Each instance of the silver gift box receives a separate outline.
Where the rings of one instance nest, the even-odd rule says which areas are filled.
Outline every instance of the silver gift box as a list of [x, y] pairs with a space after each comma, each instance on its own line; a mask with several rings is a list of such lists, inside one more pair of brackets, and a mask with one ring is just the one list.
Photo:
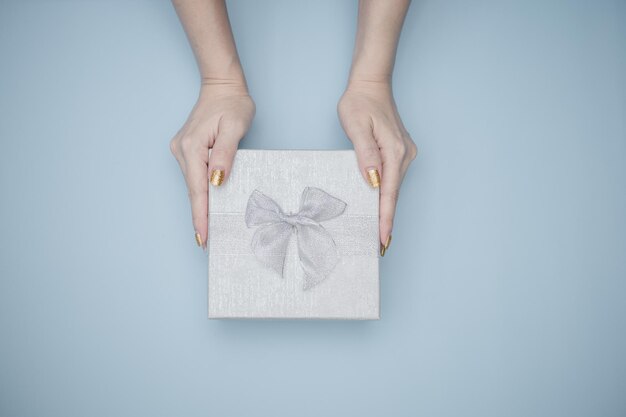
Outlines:
[[[238, 150], [229, 179], [219, 187], [210, 186], [209, 198], [208, 271], [208, 318], [352, 319], [363, 320], [380, 318], [379, 293], [379, 232], [378, 223], [379, 191], [367, 184], [359, 170], [355, 153], [351, 150], [325, 151]], [[329, 208], [336, 211], [329, 217], [326, 212]]]

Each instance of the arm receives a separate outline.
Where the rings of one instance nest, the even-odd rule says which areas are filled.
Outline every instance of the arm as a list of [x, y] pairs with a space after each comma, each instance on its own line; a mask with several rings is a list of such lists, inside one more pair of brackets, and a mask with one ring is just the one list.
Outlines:
[[381, 255], [383, 256], [390, 243], [394, 216], [401, 183], [410, 164], [417, 156], [417, 148], [403, 124], [397, 110], [392, 90], [392, 76], [399, 36], [411, 0], [360, 0], [357, 33], [352, 65], [347, 87], [338, 104], [338, 114], [343, 128], [354, 146], [363, 177], [371, 186], [380, 188], [380, 223]]
[[[228, 177], [239, 142], [248, 130], [255, 113], [255, 105], [248, 93], [247, 85], [237, 52], [230, 25], [224, 0], [173, 0], [174, 6], [193, 50], [201, 76], [201, 83], [199, 97], [186, 122], [170, 142], [170, 149], [178, 162], [186, 182], [190, 199], [196, 242], [205, 249], [208, 235], [208, 186], [209, 178], [212, 186], [220, 186]], [[213, 149], [209, 158], [209, 148]]]

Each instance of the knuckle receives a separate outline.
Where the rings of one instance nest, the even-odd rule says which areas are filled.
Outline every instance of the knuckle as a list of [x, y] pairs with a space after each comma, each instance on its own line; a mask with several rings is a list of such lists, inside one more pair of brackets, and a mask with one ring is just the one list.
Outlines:
[[193, 153], [197, 148], [196, 142], [193, 137], [189, 136], [185, 136], [180, 139], [179, 147], [183, 155], [188, 155]]
[[179, 151], [177, 136], [169, 141], [169, 148], [171, 153], [175, 156], [179, 155], [178, 154], [178, 149]]
[[359, 103], [351, 99], [341, 98], [337, 105], [337, 113], [342, 123], [350, 123], [357, 122], [357, 123], [366, 121], [367, 119], [364, 112], [359, 111]]
[[189, 140], [182, 139], [180, 142], [180, 150], [182, 155], [189, 155], [191, 152], [192, 147], [191, 144]]
[[348, 111], [350, 106], [349, 102], [344, 98], [346, 97], [343, 97], [338, 101], [337, 106], [337, 112], [340, 116], [344, 114]]
[[396, 161], [400, 161], [404, 159], [407, 153], [407, 144], [402, 140], [396, 140], [392, 142], [389, 148], [390, 155], [392, 159]]
[[407, 149], [407, 156], [409, 160], [409, 161], [413, 161], [417, 156], [418, 152], [418, 148], [416, 144], [410, 139], [408, 140]]
[[389, 156], [392, 160], [397, 161], [402, 161], [406, 160], [411, 161], [415, 159], [417, 155], [418, 150], [416, 144], [409, 138], [399, 138], [391, 143], [388, 148]]

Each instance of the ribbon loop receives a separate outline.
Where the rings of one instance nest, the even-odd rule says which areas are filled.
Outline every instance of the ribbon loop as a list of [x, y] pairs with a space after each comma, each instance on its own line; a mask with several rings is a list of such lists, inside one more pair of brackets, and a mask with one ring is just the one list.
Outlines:
[[248, 227], [258, 227], [253, 236], [251, 244], [252, 250], [258, 260], [265, 265], [283, 276], [284, 263], [291, 232], [295, 229], [297, 233], [297, 240], [300, 263], [304, 272], [304, 290], [308, 289], [323, 281], [332, 271], [338, 262], [337, 250], [333, 238], [319, 222], [332, 219], [342, 214], [346, 207], [346, 203], [318, 188], [312, 187], [306, 187], [302, 193], [300, 209], [296, 214], [285, 214], [277, 203], [271, 198], [257, 190], [252, 191], [246, 207], [245, 222]]

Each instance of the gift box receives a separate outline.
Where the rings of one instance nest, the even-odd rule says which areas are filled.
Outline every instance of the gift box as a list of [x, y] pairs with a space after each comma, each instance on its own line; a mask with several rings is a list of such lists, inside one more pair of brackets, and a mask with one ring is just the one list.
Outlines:
[[208, 278], [208, 318], [225, 318], [336, 319], [379, 319], [379, 230], [378, 223], [379, 191], [368, 185], [361, 175], [354, 150], [322, 151], [260, 150], [238, 150], [229, 179], [219, 187], [209, 186]]

